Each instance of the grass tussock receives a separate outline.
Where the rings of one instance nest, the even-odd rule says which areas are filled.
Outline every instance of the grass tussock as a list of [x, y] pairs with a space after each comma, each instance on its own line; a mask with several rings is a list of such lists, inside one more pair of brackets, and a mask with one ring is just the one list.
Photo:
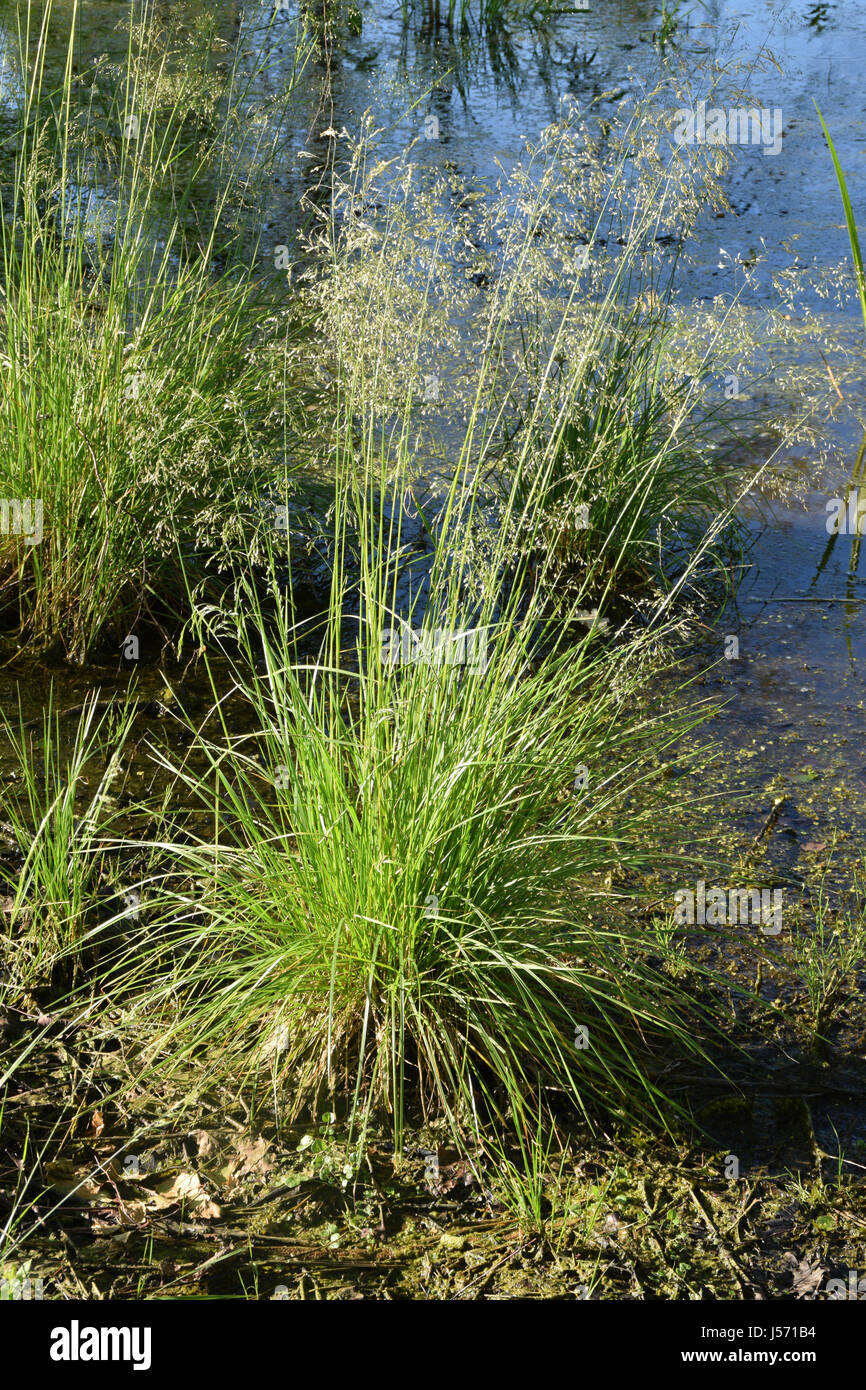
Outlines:
[[[655, 761], [685, 725], [625, 718], [644, 669], [629, 643], [617, 654], [588, 640], [576, 650], [559, 613], [552, 619], [544, 585], [529, 587], [530, 560], [501, 583], [507, 540], [492, 554], [469, 621], [459, 555], [477, 491], [476, 475], [454, 484], [432, 560], [431, 603], [413, 614], [421, 659], [405, 661], [393, 651], [399, 570], [370, 557], [400, 551], [399, 533], [383, 536], [384, 517], [400, 515], [384, 463], [374, 505], [348, 481], [334, 530], [360, 546], [361, 574], [338, 556], [327, 617], [319, 634], [298, 631], [277, 573], [267, 604], [249, 584], [238, 607], [199, 610], [197, 633], [232, 662], [233, 684], [215, 692], [210, 716], [185, 727], [185, 759], [159, 758], [179, 797], [196, 813], [182, 835], [155, 832], [160, 859], [172, 866], [146, 885], [146, 923], [108, 973], [106, 989], [147, 1044], [142, 1065], [160, 1075], [191, 1065], [205, 1079], [230, 1075], [277, 1092], [288, 1116], [326, 1105], [347, 1113], [354, 1128], [386, 1115], [399, 1143], [408, 1113], [447, 1120], [456, 1134], [502, 1116], [519, 1125], [539, 1088], [590, 1116], [601, 1108], [644, 1118], [663, 1116], [666, 1101], [651, 1059], [674, 1047], [700, 1052], [687, 993], [652, 963], [653, 939], [632, 926], [603, 881], [613, 862], [640, 863], [645, 854], [622, 808], [627, 795], [655, 778]], [[433, 641], [443, 632], [484, 659], [453, 662]]]

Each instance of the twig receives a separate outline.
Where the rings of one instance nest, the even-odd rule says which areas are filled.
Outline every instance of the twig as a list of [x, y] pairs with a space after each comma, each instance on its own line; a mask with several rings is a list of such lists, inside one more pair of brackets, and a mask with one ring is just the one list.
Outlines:
[[758, 833], [753, 840], [753, 845], [757, 845], [769, 829], [774, 826], [786, 798], [783, 796], [775, 799], [772, 810]]

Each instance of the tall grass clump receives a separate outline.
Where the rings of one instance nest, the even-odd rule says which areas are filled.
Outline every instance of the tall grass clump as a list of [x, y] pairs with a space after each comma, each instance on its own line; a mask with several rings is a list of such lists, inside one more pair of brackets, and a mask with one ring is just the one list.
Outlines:
[[[147, 936], [112, 964], [105, 987], [146, 1045], [142, 1070], [191, 1069], [202, 1086], [232, 1076], [277, 1092], [283, 1114], [328, 1103], [360, 1126], [387, 1115], [398, 1143], [409, 1119], [444, 1115], [456, 1131], [478, 1128], [494, 1114], [520, 1127], [540, 1089], [588, 1117], [602, 1109], [645, 1119], [667, 1113], [658, 1065], [674, 1046], [699, 1051], [690, 999], [649, 962], [653, 947], [603, 883], [614, 865], [642, 863], [647, 855], [623, 808], [628, 795], [660, 783], [656, 762], [695, 716], [668, 725], [638, 720], [631, 711], [645, 671], [641, 643], [614, 648], [574, 640], [573, 623], [588, 597], [588, 581], [550, 608], [561, 562], [544, 547], [547, 486], [557, 460], [552, 446], [538, 461], [535, 488], [512, 487], [502, 511], [486, 487], [475, 453], [497, 399], [482, 368], [467, 414], [450, 485], [426, 515], [426, 561], [409, 537], [413, 396], [394, 405], [392, 376], [407, 371], [402, 332], [371, 311], [366, 334], [348, 337], [334, 392], [343, 423], [331, 442], [337, 472], [328, 605], [315, 632], [297, 624], [277, 547], [268, 591], [242, 580], [232, 603], [198, 606], [194, 626], [201, 648], [221, 652], [235, 673], [228, 692], [216, 676], [210, 719], [189, 727], [186, 759], [158, 759], [196, 815], [183, 837], [157, 834], [157, 853], [174, 865], [150, 885]], [[406, 596], [405, 570], [425, 563], [424, 581]], [[513, 546], [517, 519], [524, 546]]]
[[[694, 1049], [687, 1002], [648, 964], [648, 944], [602, 892], [603, 873], [629, 853], [613, 808], [649, 771], [638, 755], [639, 733], [621, 722], [629, 684], [624, 671], [611, 687], [612, 662], [553, 652], [534, 668], [524, 632], [493, 638], [485, 671], [392, 666], [375, 618], [368, 634], [338, 660], [332, 640], [317, 660], [300, 658], [284, 601], [276, 588], [266, 613], [254, 592], [230, 636], [237, 653], [235, 688], [214, 703], [213, 718], [196, 734], [192, 765], [163, 763], [199, 810], [195, 831], [157, 844], [176, 867], [149, 888], [148, 938], [115, 966], [108, 994], [129, 1001], [127, 1017], [154, 1039], [149, 1059], [169, 1069], [190, 1061], [208, 1077], [231, 1075], [283, 1083], [281, 1104], [291, 1113], [326, 1100], [359, 1119], [387, 1112], [399, 1137], [408, 1112], [442, 1115], [465, 1125], [494, 1110], [518, 1112], [538, 1086], [553, 1087], [586, 1114], [597, 1104], [629, 1114], [661, 1111], [661, 1092], [646, 1066], [647, 1052], [676, 1042]], [[237, 735], [238, 699], [246, 706], [251, 732]], [[675, 735], [656, 730], [653, 753]], [[580, 767], [591, 769], [588, 791], [581, 784]]]
[[265, 123], [248, 109], [248, 75], [215, 71], [206, 24], [197, 33], [167, 32], [148, 4], [130, 27], [125, 66], [102, 59], [75, 75], [78, 16], [73, 6], [63, 72], [46, 70], [55, 21], [49, 4], [40, 16], [28, 7], [21, 36], [20, 99], [11, 136], [0, 153], [0, 495], [10, 504], [0, 529], [0, 600], [3, 623], [35, 648], [56, 647], [79, 662], [105, 633], [119, 640], [138, 618], [158, 623], [176, 612], [183, 593], [182, 566], [205, 566], [224, 533], [238, 531], [234, 494], [255, 488], [265, 463], [272, 474], [281, 457], [283, 384], [278, 354], [268, 356], [280, 305], [265, 295], [255, 257], [255, 211], [249, 191], [284, 138], [278, 113]]
[[[330, 591], [316, 628], [300, 623], [285, 576], [290, 555], [275, 537], [269, 582], [243, 577], [219, 605], [198, 594], [191, 628], [214, 673], [211, 715], [186, 723], [183, 757], [153, 752], [191, 818], [181, 835], [165, 820], [152, 846], [165, 867], [149, 884], [147, 926], [108, 967], [103, 983], [141, 1049], [140, 1076], [179, 1074], [192, 1093], [232, 1080], [272, 1098], [282, 1116], [327, 1105], [360, 1129], [385, 1118], [398, 1141], [417, 1117], [444, 1117], [456, 1133], [478, 1132], [493, 1115], [528, 1133], [540, 1104], [656, 1120], [671, 1113], [660, 1075], [675, 1051], [700, 1052], [707, 1022], [680, 976], [653, 967], [658, 944], [626, 912], [629, 877], [652, 860], [651, 805], [670, 794], [661, 769], [672, 745], [701, 713], [646, 720], [634, 713], [647, 670], [647, 635], [667, 634], [747, 485], [700, 455], [707, 417], [698, 393], [663, 380], [689, 324], [658, 291], [661, 230], [705, 205], [707, 181], [666, 170], [652, 136], [636, 128], [616, 146], [612, 169], [575, 175], [574, 132], [555, 132], [487, 212], [475, 198], [443, 199], [435, 175], [359, 152], [314, 234], [305, 296], [320, 375], [322, 451], [337, 479], [326, 552]], [[622, 254], [587, 263], [565, 228], [584, 229], [590, 253], [601, 217], [624, 229]], [[560, 543], [564, 521], [590, 501], [591, 542]], [[643, 604], [640, 627], [599, 620], [627, 595]], [[687, 346], [706, 364], [713, 347], [692, 328]], [[576, 475], [589, 461], [588, 495]]]

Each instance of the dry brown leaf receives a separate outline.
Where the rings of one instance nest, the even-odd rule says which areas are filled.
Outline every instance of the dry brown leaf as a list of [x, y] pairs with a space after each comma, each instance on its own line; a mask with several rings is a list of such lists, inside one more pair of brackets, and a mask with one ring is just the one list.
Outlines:
[[92, 1224], [92, 1228], [95, 1233], [111, 1233], [116, 1232], [120, 1229], [137, 1227], [145, 1222], [148, 1214], [146, 1203], [137, 1199], [117, 1203], [115, 1210], [117, 1215], [111, 1221], [95, 1219]]
[[266, 1157], [270, 1147], [270, 1142], [261, 1137], [237, 1144], [237, 1157], [232, 1159], [228, 1167], [227, 1178], [228, 1183], [235, 1183], [253, 1174], [264, 1177], [273, 1168], [273, 1162]]
[[68, 1195], [73, 1194], [82, 1201], [96, 1198], [102, 1190], [102, 1185], [95, 1180], [91, 1169], [83, 1166], [77, 1166], [65, 1159], [45, 1164], [44, 1173], [47, 1181], [54, 1190]]
[[216, 1151], [216, 1144], [211, 1134], [207, 1130], [199, 1129], [192, 1132], [197, 1144], [197, 1155], [200, 1157], [211, 1157]]
[[813, 1264], [807, 1259], [799, 1260], [793, 1252], [787, 1251], [784, 1256], [792, 1269], [793, 1279], [792, 1291], [798, 1299], [813, 1298], [821, 1286], [824, 1277], [827, 1272], [818, 1259]]
[[181, 1172], [174, 1177], [158, 1184], [152, 1189], [146, 1189], [151, 1198], [148, 1204], [149, 1210], [161, 1210], [179, 1203], [185, 1204], [198, 1219], [215, 1219], [221, 1215], [221, 1209], [209, 1196], [203, 1187], [198, 1174]]

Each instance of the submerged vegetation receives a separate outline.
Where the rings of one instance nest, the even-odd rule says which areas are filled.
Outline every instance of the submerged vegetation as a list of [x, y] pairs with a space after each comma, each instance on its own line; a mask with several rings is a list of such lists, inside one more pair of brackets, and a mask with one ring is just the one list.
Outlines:
[[[153, 1256], [153, 1225], [177, 1208], [198, 1237], [229, 1200], [284, 1204], [250, 1220], [249, 1242], [309, 1217], [317, 1250], [378, 1249], [410, 1191], [475, 1221], [482, 1246], [498, 1224], [543, 1267], [542, 1294], [746, 1298], [768, 1282], [727, 1251], [724, 1271], [687, 1244], [685, 1216], [718, 1242], [722, 1163], [732, 1126], [757, 1150], [749, 1075], [801, 1046], [806, 1068], [826, 1066], [834, 1028], [855, 1027], [865, 947], [859, 899], [832, 929], [825, 882], [799, 885], [805, 920], [779, 941], [743, 934], [733, 955], [712, 924], [679, 926], [669, 910], [678, 882], [707, 870], [750, 872], [779, 810], [738, 850], [694, 835], [690, 814], [716, 815], [719, 790], [694, 791], [717, 705], [670, 668], [730, 611], [749, 546], [743, 504], [760, 483], [791, 490], [786, 449], [820, 440], [826, 401], [849, 385], [858, 363], [815, 306], [840, 286], [840, 272], [721, 253], [727, 289], [692, 302], [681, 291], [703, 218], [724, 211], [732, 148], [675, 144], [680, 5], [661, 7], [656, 85], [615, 107], [572, 98], [494, 187], [423, 159], [418, 132], [397, 154], [371, 117], [355, 133], [314, 122], [289, 219], [273, 210], [296, 131], [305, 64], [331, 61], [332, 26], [309, 14], [280, 90], [263, 80], [265, 53], [222, 39], [215, 19], [165, 22], [149, 5], [128, 26], [127, 54], [80, 64], [76, 5], [58, 72], [46, 64], [54, 17], [27, 12], [20, 37], [18, 98], [0, 130], [0, 610], [8, 660], [63, 661], [83, 675], [113, 652], [135, 676], [30, 719], [21, 701], [5, 712], [0, 1005], [4, 1038], [0, 1132], [17, 1159], [0, 1201], [0, 1261], [11, 1279], [54, 1265], [43, 1241], [88, 1200], [104, 1215], [106, 1183], [120, 1202], [109, 1222], [147, 1248], [134, 1278], [94, 1275], [100, 1294], [134, 1299], [185, 1285], [181, 1261]], [[791, 1146], [821, 1155], [797, 1211], [825, 1217], [850, 1199], [840, 1144], [833, 1187], [812, 1118], [792, 1101]], [[414, 1230], [410, 1296], [451, 1296], [469, 1237], [446, 1230], [436, 1250]], [[484, 1296], [497, 1264], [468, 1258], [457, 1294]], [[230, 1291], [265, 1298], [252, 1256]], [[466, 3], [429, 13], [453, 32], [467, 28]], [[43, 1067], [51, 1122], [29, 1101]], [[632, 1252], [618, 1271], [605, 1253], [614, 1239]], [[760, 1198], [765, 1214], [783, 1206], [783, 1185]], [[662, 1240], [655, 1231], [665, 1182], [670, 1188]], [[480, 22], [495, 28], [505, 7], [490, 2]], [[664, 1177], [650, 1143], [671, 1146]], [[377, 1295], [392, 1279], [370, 1259]]]

